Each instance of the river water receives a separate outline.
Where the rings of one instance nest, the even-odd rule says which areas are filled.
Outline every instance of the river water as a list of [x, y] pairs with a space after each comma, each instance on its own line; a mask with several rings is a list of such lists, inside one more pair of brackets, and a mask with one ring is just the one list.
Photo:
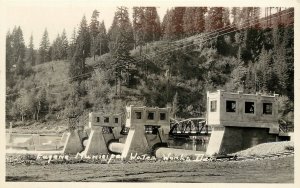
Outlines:
[[171, 148], [181, 149], [197, 151], [205, 151], [207, 150], [208, 140], [209, 142], [209, 137], [195, 137], [193, 138], [174, 138], [174, 139], [169, 141], [168, 143]]

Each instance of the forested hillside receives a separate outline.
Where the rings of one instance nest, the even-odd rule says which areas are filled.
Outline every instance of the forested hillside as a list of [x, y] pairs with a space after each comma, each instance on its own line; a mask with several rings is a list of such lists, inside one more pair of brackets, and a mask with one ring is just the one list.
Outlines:
[[247, 93], [279, 94], [280, 119], [293, 123], [294, 101], [294, 9], [289, 9], [282, 11], [277, 7], [278, 12], [266, 18], [260, 18], [261, 9], [254, 7], [233, 8], [215, 7], [177, 7], [169, 9], [163, 18], [159, 18], [155, 7], [134, 7], [131, 20], [126, 7], [118, 7], [112, 24], [107, 31], [104, 22], [98, 20], [102, 13], [95, 10], [89, 23], [85, 16], [68, 41], [65, 30], [50, 44], [46, 28], [38, 50], [34, 49], [32, 36], [29, 45], [25, 45], [21, 27], [15, 27], [12, 32], [8, 31], [6, 39], [6, 114], [7, 120], [24, 121], [41, 121], [65, 119], [69, 117], [80, 116], [90, 111], [96, 111], [116, 113], [122, 112], [125, 106], [130, 104], [163, 107], [172, 107], [172, 115], [177, 118], [197, 117], [206, 115], [206, 91], [214, 91], [218, 89], [235, 92], [240, 91]]

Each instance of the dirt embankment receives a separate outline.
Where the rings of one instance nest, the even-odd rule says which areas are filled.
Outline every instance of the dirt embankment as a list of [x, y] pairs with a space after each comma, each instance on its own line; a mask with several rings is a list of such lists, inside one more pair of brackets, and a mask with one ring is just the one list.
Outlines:
[[293, 151], [294, 149], [294, 142], [292, 141], [283, 141], [281, 142], [273, 142], [260, 144], [250, 148], [234, 153], [235, 154], [238, 156], [258, 156], [265, 155], [274, 154], [286, 151]]

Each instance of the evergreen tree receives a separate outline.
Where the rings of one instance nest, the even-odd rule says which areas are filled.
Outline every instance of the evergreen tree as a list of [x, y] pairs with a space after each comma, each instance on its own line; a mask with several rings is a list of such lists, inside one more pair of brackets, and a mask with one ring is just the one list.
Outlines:
[[97, 42], [98, 42], [96, 54], [101, 55], [107, 53], [109, 51], [108, 44], [108, 39], [105, 26], [104, 21], [102, 21], [99, 27], [99, 32], [97, 38]]
[[12, 63], [18, 63], [16, 62], [20, 59], [18, 58], [24, 59], [25, 55], [25, 46], [23, 37], [23, 33], [20, 27], [20, 26], [18, 27], [14, 27], [12, 34]]
[[16, 64], [16, 73], [19, 75], [24, 76], [25, 74], [25, 62], [24, 62], [22, 57], [20, 56]]
[[156, 7], [146, 7], [144, 12], [145, 22], [144, 21], [145, 26], [141, 26], [144, 28], [145, 38], [145, 42], [149, 42], [154, 41], [159, 39], [161, 34], [161, 28], [158, 14], [157, 13]]
[[180, 38], [182, 37], [184, 32], [183, 31], [183, 18], [185, 11], [186, 8], [184, 7], [175, 7], [174, 12], [173, 18], [172, 21], [172, 25], [173, 33], [175, 34], [176, 38]]
[[229, 26], [230, 24], [230, 18], [229, 20], [230, 13], [229, 8], [223, 8], [222, 11], [223, 11], [222, 14], [223, 14], [222, 19], [223, 23], [223, 27]]
[[77, 38], [76, 33], [76, 29], [74, 28], [71, 38], [70, 44], [68, 48], [68, 59], [71, 60], [72, 60], [74, 54], [76, 49], [76, 42]]
[[183, 24], [184, 34], [187, 36], [191, 36], [195, 34], [195, 25], [196, 21], [195, 23], [196, 13], [195, 15], [196, 8], [192, 7], [187, 7], [184, 14], [183, 19]]
[[167, 12], [164, 17], [162, 25], [164, 35], [162, 36], [166, 39], [178, 39], [182, 37], [184, 33], [183, 25], [184, 25], [183, 19], [185, 11], [185, 7], [176, 7], [168, 11]]
[[77, 45], [81, 46], [82, 50], [82, 52], [83, 58], [89, 57], [90, 56], [91, 38], [89, 30], [87, 23], [86, 18], [87, 17], [83, 16], [78, 30], [78, 34], [77, 41], [76, 40]]
[[207, 32], [215, 31], [219, 29], [224, 27], [223, 10], [225, 8], [221, 7], [213, 7], [209, 8], [207, 17], [206, 18], [205, 27]]
[[241, 11], [240, 7], [234, 7], [231, 9], [232, 21], [232, 25], [237, 28], [241, 27], [240, 26]]
[[91, 37], [87, 24], [85, 16], [83, 16], [78, 32], [78, 36], [76, 40], [76, 43], [74, 44], [71, 43], [71, 45], [75, 45], [75, 51], [70, 64], [69, 69], [69, 77], [73, 79], [70, 81], [74, 83], [74, 87], [76, 87], [76, 91], [81, 92], [80, 96], [84, 95], [85, 93], [85, 89], [80, 87], [82, 86], [81, 82], [87, 78], [89, 76], [85, 75], [85, 74], [87, 70], [86, 69], [85, 59], [89, 56], [90, 50], [90, 37]]
[[[256, 86], [256, 90], [266, 93], [273, 90], [270, 88], [272, 87], [270, 83], [272, 80], [273, 75], [272, 74], [272, 68], [271, 59], [272, 53], [271, 51], [267, 51], [263, 48], [259, 56], [257, 64], [255, 65], [256, 71], [255, 69], [256, 75], [255, 73]], [[275, 86], [274, 84], [273, 87]]]
[[290, 26], [285, 26], [284, 37], [283, 42], [284, 40], [283, 44], [285, 44], [285, 48], [286, 50], [285, 55], [288, 69], [287, 73], [288, 75], [288, 79], [286, 84], [287, 90], [286, 89], [287, 95], [291, 101], [294, 101], [294, 50], [294, 26], [292, 25]]
[[194, 20], [194, 32], [197, 33], [201, 33], [205, 31], [205, 15], [207, 11], [207, 7], [195, 7]]
[[52, 61], [55, 61], [61, 59], [60, 54], [61, 47], [60, 49], [61, 43], [61, 39], [59, 33], [56, 38], [53, 42], [51, 48], [51, 57]]
[[[117, 12], [116, 10], [115, 15], [113, 23], [109, 31], [110, 43], [110, 51], [114, 59], [113, 68], [115, 73], [116, 87], [117, 88], [118, 83], [119, 85], [119, 95], [121, 92], [121, 85], [120, 87], [122, 76], [122, 72], [127, 74], [129, 63], [131, 62], [131, 58], [129, 52], [129, 50], [133, 48], [133, 29], [129, 19], [128, 13], [128, 9], [125, 7], [118, 7]], [[116, 88], [116, 93], [117, 93], [117, 89]]]
[[9, 72], [13, 64], [13, 55], [12, 40], [12, 34], [10, 34], [9, 30], [6, 35], [6, 71]]
[[68, 55], [68, 49], [69, 45], [68, 44], [68, 40], [67, 38], [65, 29], [64, 29], [61, 35], [60, 40], [60, 51], [59, 49], [60, 53], [60, 59], [64, 60], [67, 59]]
[[28, 55], [27, 60], [30, 64], [32, 66], [36, 65], [35, 64], [35, 54], [33, 41], [33, 37], [31, 34], [30, 39], [30, 40], [28, 48]]
[[163, 37], [165, 39], [173, 39], [175, 38], [174, 34], [173, 23], [174, 9], [170, 9], [172, 10], [167, 10], [167, 11], [163, 19], [162, 25]]
[[128, 13], [128, 9], [125, 7], [118, 7], [118, 9], [115, 14], [114, 18], [113, 23], [109, 31], [110, 45], [110, 51], [115, 54], [121, 54], [126, 55], [124, 54], [129, 54], [129, 50], [132, 49], [133, 45], [133, 29], [129, 19]]
[[49, 106], [47, 99], [47, 93], [45, 88], [44, 88], [40, 90], [39, 91], [37, 94], [35, 107], [36, 109], [36, 120], [39, 120], [41, 115], [44, 114], [45, 114], [45, 112], [48, 108], [48, 104]]
[[142, 7], [133, 7], [133, 32], [134, 36], [135, 46], [140, 46], [144, 45], [145, 41], [145, 22], [146, 22], [144, 9], [146, 8]]
[[[76, 49], [73, 57], [70, 63], [69, 70], [69, 76], [71, 79], [72, 77], [71, 82], [76, 82], [80, 84], [81, 82], [87, 78], [88, 77], [83, 75], [86, 73], [85, 54], [84, 43], [80, 42], [79, 41], [76, 45]], [[76, 83], [75, 84], [76, 86]]]
[[97, 37], [99, 33], [99, 23], [98, 19], [99, 15], [99, 11], [95, 10], [94, 10], [92, 15], [91, 22], [89, 27], [91, 36], [91, 45], [90, 50], [91, 48], [91, 54], [94, 58], [95, 61], [95, 58], [97, 51], [99, 43], [97, 40]]
[[250, 27], [245, 32], [245, 49], [243, 53], [242, 54], [243, 60], [247, 62], [248, 61], [257, 61], [258, 55], [259, 57], [260, 52], [263, 47], [263, 33], [261, 29], [260, 28]]
[[48, 37], [48, 32], [46, 28], [45, 30], [40, 44], [39, 53], [40, 59], [41, 63], [42, 63], [46, 62], [50, 60], [49, 52], [50, 46], [49, 38]]
[[258, 7], [243, 7], [241, 11], [240, 18], [240, 22], [241, 20], [242, 27], [250, 26], [252, 27], [259, 28], [259, 24], [258, 20], [260, 16], [260, 8]]

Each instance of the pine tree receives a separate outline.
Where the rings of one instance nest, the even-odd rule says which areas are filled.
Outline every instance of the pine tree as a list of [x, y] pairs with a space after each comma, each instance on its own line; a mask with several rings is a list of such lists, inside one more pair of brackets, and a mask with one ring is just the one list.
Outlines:
[[185, 36], [191, 36], [195, 34], [195, 20], [196, 16], [195, 14], [196, 8], [192, 7], [187, 7], [184, 14], [183, 19], [183, 24], [184, 32]]
[[46, 62], [50, 60], [49, 52], [50, 46], [49, 38], [48, 37], [48, 32], [46, 28], [45, 30], [40, 44], [39, 53], [40, 59], [41, 63], [42, 63]]
[[39, 120], [41, 115], [42, 113], [43, 115], [42, 111], [46, 111], [48, 109], [47, 94], [46, 89], [44, 88], [38, 91], [40, 92], [37, 93], [36, 102], [35, 109], [36, 107], [36, 120]]
[[98, 45], [97, 45], [98, 47], [96, 53], [96, 54], [101, 55], [107, 53], [109, 51], [108, 46], [108, 39], [105, 26], [104, 21], [102, 21], [99, 27], [99, 32], [97, 38]]
[[157, 13], [156, 7], [146, 7], [144, 11], [145, 22], [143, 23], [146, 25], [142, 26], [144, 29], [145, 38], [145, 42], [151, 42], [159, 39], [161, 34], [161, 31], [159, 17]]
[[99, 33], [99, 23], [98, 19], [99, 15], [99, 11], [95, 10], [94, 10], [92, 15], [91, 22], [89, 27], [91, 36], [91, 48], [90, 46], [91, 51], [92, 52], [90, 52], [94, 59], [95, 61], [95, 58], [98, 47], [99, 42], [97, 41], [97, 37]]
[[76, 49], [76, 42], [77, 38], [76, 33], [76, 29], [74, 28], [71, 38], [70, 44], [68, 48], [68, 59], [71, 60], [72, 60], [74, 54]]
[[205, 27], [207, 32], [215, 31], [219, 29], [224, 27], [223, 11], [223, 7], [212, 7], [210, 8], [209, 8], [207, 17], [206, 18]]
[[[89, 56], [90, 50], [90, 38], [91, 36], [87, 24], [85, 16], [83, 16], [78, 32], [78, 35], [76, 39], [76, 43], [74, 45], [72, 41], [70, 46], [75, 47], [74, 55], [73, 56], [70, 63], [69, 70], [69, 76], [71, 79], [72, 77], [71, 82], [75, 82], [74, 85], [75, 86], [77, 91], [81, 92], [80, 96], [84, 95], [85, 92], [83, 88], [81, 88], [81, 82], [85, 80], [89, 76], [85, 75], [86, 73], [86, 66], [85, 61], [88, 56]], [[75, 36], [71, 37], [74, 38]]]
[[195, 10], [194, 27], [194, 32], [197, 33], [201, 33], [205, 31], [205, 15], [207, 11], [207, 7], [196, 7]]
[[145, 8], [143, 7], [133, 7], [133, 31], [135, 43], [135, 47], [139, 45], [141, 50], [141, 46], [144, 45], [145, 41], [145, 22], [146, 22], [145, 18], [145, 14], [144, 12]]
[[[13, 41], [12, 37], [13, 37], [11, 33], [8, 31], [6, 35], [6, 69], [7, 73], [9, 72], [13, 64], [13, 51], [12, 44], [13, 46], [12, 41], [13, 43], [12, 39]], [[8, 74], [7, 75], [8, 77]]]
[[86, 73], [86, 69], [84, 53], [84, 43], [80, 42], [79, 41], [76, 45], [76, 49], [73, 57], [70, 63], [69, 70], [69, 77], [72, 79], [69, 81], [74, 82], [76, 82], [80, 84], [81, 82], [87, 78], [88, 77], [83, 75]]
[[33, 40], [33, 36], [31, 35], [29, 44], [28, 48], [29, 46], [28, 61], [30, 62], [31, 66], [34, 66], [35, 64], [35, 54]]
[[69, 45], [68, 44], [68, 40], [67, 38], [65, 29], [64, 29], [61, 35], [60, 40], [60, 51], [59, 49], [60, 53], [60, 59], [64, 60], [67, 59], [68, 55], [68, 49]]
[[128, 10], [126, 7], [118, 7], [118, 9], [115, 14], [114, 18], [113, 23], [109, 31], [110, 45], [110, 51], [113, 53], [121, 55], [122, 54], [126, 56], [125, 54], [129, 54], [129, 50], [132, 49], [133, 45], [133, 29], [129, 19]]
[[270, 81], [272, 81], [272, 73], [271, 56], [272, 52], [271, 51], [267, 51], [263, 48], [259, 56], [257, 64], [255, 65], [256, 71], [255, 69], [256, 75], [256, 79], [255, 77], [256, 83], [256, 90], [263, 92], [265, 92], [265, 93], [270, 91]]
[[173, 23], [174, 9], [170, 9], [172, 10], [167, 10], [167, 11], [163, 19], [162, 25], [163, 37], [165, 39], [173, 39], [175, 38], [174, 33], [173, 27]]
[[230, 25], [230, 18], [229, 20], [230, 13], [229, 8], [225, 8], [225, 7], [221, 10], [223, 11], [222, 14], [223, 14], [222, 19], [223, 23], [223, 27], [225, 27]]
[[240, 18], [240, 19], [242, 26], [243, 27], [247, 26], [251, 26], [251, 28], [256, 27], [254, 28], [259, 28], [260, 25], [259, 24], [258, 20], [260, 16], [260, 13], [261, 11], [259, 7], [243, 7], [241, 11]]
[[24, 62], [22, 57], [20, 56], [16, 64], [16, 73], [19, 75], [24, 76], [25, 74], [25, 62]]
[[53, 42], [51, 48], [51, 57], [52, 61], [55, 61], [61, 59], [60, 54], [61, 46], [60, 48], [61, 44], [61, 39], [59, 33], [56, 38]]
[[237, 28], [241, 27], [240, 26], [240, 19], [241, 15], [240, 17], [241, 12], [240, 7], [234, 7], [231, 9], [232, 21], [233, 19], [232, 24], [232, 25]]
[[15, 65], [19, 59], [19, 58], [24, 59], [25, 55], [25, 46], [23, 37], [23, 33], [20, 27], [20, 26], [18, 27], [14, 27], [12, 34], [12, 61]]
[[183, 31], [183, 16], [185, 12], [186, 7], [175, 7], [174, 11], [174, 15], [172, 16], [174, 16], [172, 22], [173, 20], [172, 25], [174, 35], [175, 33], [176, 38], [180, 38], [182, 37], [184, 32]]
[[113, 23], [109, 31], [110, 43], [110, 51], [114, 59], [113, 66], [113, 70], [115, 74], [116, 93], [117, 95], [117, 86], [119, 83], [119, 96], [121, 92], [121, 85], [120, 87], [122, 76], [122, 72], [127, 73], [129, 65], [131, 61], [131, 56], [130, 58], [129, 50], [133, 48], [133, 29], [129, 19], [128, 13], [128, 9], [125, 7], [118, 7], [117, 11], [115, 12], [115, 16], [113, 22]]
[[77, 45], [81, 46], [82, 48], [82, 52], [83, 58], [89, 57], [90, 56], [91, 38], [89, 30], [87, 23], [86, 18], [87, 17], [83, 16], [78, 30], [78, 34], [77, 41], [76, 40]]

